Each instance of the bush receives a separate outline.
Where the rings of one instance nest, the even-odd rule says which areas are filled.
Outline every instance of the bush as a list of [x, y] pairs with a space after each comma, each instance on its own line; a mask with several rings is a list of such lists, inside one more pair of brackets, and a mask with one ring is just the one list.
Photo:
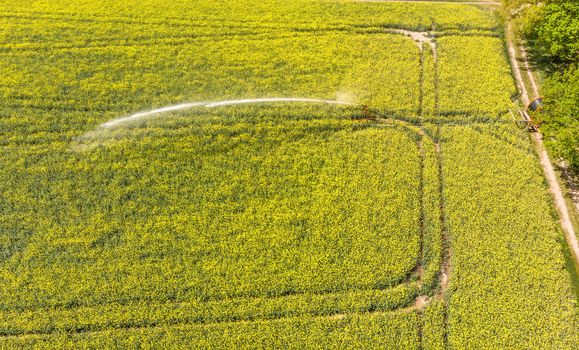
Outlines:
[[579, 170], [579, 67], [573, 66], [563, 73], [557, 73], [546, 80], [544, 87], [544, 93], [547, 101], [546, 112], [546, 121], [543, 128], [545, 135], [545, 139], [552, 152], [554, 157], [565, 159], [574, 170]]
[[557, 3], [547, 4], [541, 12], [540, 18], [535, 18], [538, 22], [533, 27], [530, 34], [532, 39], [536, 40], [536, 46], [542, 53], [550, 58], [554, 63], [562, 63], [577, 62], [579, 55], [579, 3], [558, 1]]

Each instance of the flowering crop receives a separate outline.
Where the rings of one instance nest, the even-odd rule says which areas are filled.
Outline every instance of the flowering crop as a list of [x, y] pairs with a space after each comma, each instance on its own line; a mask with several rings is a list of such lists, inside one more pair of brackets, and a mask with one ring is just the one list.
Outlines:
[[[448, 36], [438, 38], [439, 58], [438, 66], [439, 72], [438, 84], [439, 98], [439, 112], [443, 115], [472, 115], [480, 118], [486, 116], [495, 118], [509, 110], [510, 104], [510, 96], [515, 90], [514, 82], [507, 64], [501, 39], [490, 37], [472, 37]], [[462, 62], [458, 67], [455, 62]]]
[[[66, 331], [79, 322], [76, 312], [46, 311], [52, 309], [102, 310], [117, 304], [125, 315], [132, 307], [121, 308], [126, 303], [151, 303], [190, 303], [190, 317], [211, 320], [266, 317], [282, 312], [323, 314], [373, 308], [392, 309], [410, 302], [418, 290], [413, 284], [387, 290], [407, 280], [417, 263], [419, 241], [421, 156], [415, 140], [406, 131], [369, 125], [342, 118], [320, 118], [279, 117], [279, 110], [247, 108], [247, 117], [237, 108], [229, 112], [196, 113], [125, 128], [105, 137], [105, 144], [89, 147], [94, 140], [87, 139], [85, 147], [73, 153], [64, 149], [25, 164], [11, 164], [11, 172], [29, 174], [20, 178], [17, 190], [6, 189], [7, 198], [15, 198], [23, 186], [37, 187], [35, 212], [50, 213], [50, 219], [37, 216], [22, 221], [25, 211], [15, 202], [5, 218], [8, 228], [30, 223], [35, 235], [11, 230], [17, 248], [10, 246], [10, 262], [22, 261], [27, 268], [16, 273], [6, 265], [4, 276], [14, 282], [1, 286], [2, 308], [14, 316], [15, 309], [41, 310], [62, 320], [77, 318], [60, 326]], [[23, 316], [24, 323], [11, 321], [3, 325], [5, 334], [34, 331], [47, 327], [41, 312], [30, 318]], [[437, 232], [425, 244], [436, 251]], [[142, 306], [135, 305], [134, 314], [144, 319]], [[119, 323], [121, 318], [108, 319], [107, 323]], [[91, 328], [89, 319], [80, 323]], [[126, 322], [143, 322], [135, 318]]]
[[[0, 256], [0, 348], [9, 348], [385, 348], [410, 349], [477, 348], [573, 348], [577, 341], [572, 289], [539, 168], [527, 141], [498, 114], [508, 108], [514, 86], [504, 54], [496, 14], [476, 7], [453, 4], [407, 4], [336, 1], [226, 1], [0, 0]], [[268, 97], [295, 97], [343, 101], [352, 105], [329, 105], [321, 103], [261, 103], [256, 105], [205, 107], [156, 114], [107, 127], [102, 123], [142, 111], [187, 102]], [[421, 45], [394, 29], [429, 31], [434, 36]]]
[[537, 159], [527, 140], [516, 134], [512, 127], [480, 126], [472, 127], [447, 127], [442, 130], [445, 184], [448, 221], [452, 244], [452, 276], [450, 289], [449, 340], [453, 347], [462, 349], [495, 348], [544, 348], [573, 349], [579, 342], [575, 299], [569, 274], [565, 269], [565, 261], [560, 246], [561, 232], [549, 206], [549, 198]]

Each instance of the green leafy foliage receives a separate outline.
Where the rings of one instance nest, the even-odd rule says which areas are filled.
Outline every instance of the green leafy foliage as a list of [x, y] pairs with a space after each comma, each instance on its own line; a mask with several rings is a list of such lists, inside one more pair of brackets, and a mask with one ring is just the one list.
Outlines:
[[576, 67], [572, 67], [562, 74], [556, 74], [548, 79], [544, 86], [544, 95], [547, 102], [546, 111], [546, 118], [542, 128], [545, 134], [545, 142], [552, 151], [554, 157], [565, 159], [574, 170], [579, 170], [579, 69]]
[[[544, 75], [542, 90], [546, 107], [545, 123], [541, 126], [545, 134], [545, 142], [553, 156], [563, 161], [577, 172], [579, 168], [579, 124], [577, 117], [577, 104], [579, 100], [579, 71], [577, 67], [579, 60], [579, 5], [576, 1], [564, 0], [550, 0], [540, 4], [530, 2], [521, 7], [525, 10], [517, 13], [515, 22], [524, 39], [527, 39], [535, 67], [543, 71]], [[515, 7], [515, 2], [507, 1], [505, 5], [510, 8]]]
[[546, 4], [540, 11], [529, 34], [540, 53], [546, 55], [556, 62], [579, 62], [579, 4], [573, 1], [559, 1]]

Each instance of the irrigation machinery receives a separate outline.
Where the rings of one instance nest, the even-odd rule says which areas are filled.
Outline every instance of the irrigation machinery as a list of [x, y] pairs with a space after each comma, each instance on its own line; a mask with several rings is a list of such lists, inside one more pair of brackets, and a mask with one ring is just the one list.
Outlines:
[[[523, 108], [510, 109], [509, 112], [513, 120], [517, 126], [521, 129], [525, 129], [530, 132], [538, 132], [539, 128], [543, 121], [542, 115], [543, 107], [543, 97], [537, 97], [534, 99]], [[521, 98], [521, 94], [520, 93], [512, 97], [513, 102]]]

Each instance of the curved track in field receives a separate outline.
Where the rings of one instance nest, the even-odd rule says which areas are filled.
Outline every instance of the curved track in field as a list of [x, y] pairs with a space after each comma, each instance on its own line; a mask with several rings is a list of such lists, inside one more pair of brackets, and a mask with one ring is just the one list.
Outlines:
[[[363, 107], [359, 103], [309, 98], [285, 97], [274, 98], [234, 99], [210, 102], [204, 101], [178, 104], [150, 110], [111, 120], [100, 125], [101, 128], [108, 129], [127, 124], [165, 113], [200, 108], [213, 108], [240, 105], [276, 103], [308, 103], [353, 106]], [[405, 121], [390, 117], [385, 118], [377, 115], [370, 114], [366, 111], [373, 120], [373, 124], [380, 125], [388, 124], [400, 127], [418, 136], [419, 140], [416, 144], [421, 158], [424, 163], [423, 139], [429, 138], [435, 147], [435, 152], [439, 166], [440, 195], [439, 199], [442, 209], [443, 205], [441, 154], [440, 144], [420, 127], [410, 124]], [[449, 261], [450, 255], [448, 251], [444, 251], [439, 274], [438, 285], [433, 288], [437, 295], [418, 295], [412, 308], [420, 310], [427, 305], [433, 297], [442, 297], [448, 286], [450, 275]], [[410, 283], [411, 276], [416, 276], [418, 284], [422, 285], [422, 273], [424, 268], [423, 257], [419, 257], [419, 261], [414, 269], [400, 285]], [[435, 58], [435, 44], [427, 37], [425, 32], [395, 31], [396, 33], [406, 35], [417, 34], [425, 39], [412, 37], [418, 44], [421, 49], [423, 41], [433, 46]], [[447, 232], [441, 232], [441, 241], [448, 242]], [[424, 227], [420, 227], [421, 243], [424, 235]], [[424, 182], [424, 175], [421, 173], [421, 182]], [[446, 228], [443, 222], [442, 229]], [[442, 215], [440, 220], [445, 220]], [[422, 254], [422, 246], [419, 253]]]
[[[277, 97], [269, 98], [260, 98], [233, 99], [217, 101], [201, 101], [172, 105], [141, 112], [108, 121], [100, 125], [101, 128], [108, 129], [170, 112], [187, 110], [197, 108], [213, 108], [226, 106], [279, 103], [309, 103], [363, 107], [358, 103], [336, 100], [294, 97]], [[422, 128], [409, 124], [405, 121], [390, 117], [386, 118], [379, 116], [373, 115], [375, 122], [379, 124], [393, 123], [417, 135], [421, 139], [416, 143], [422, 158], [424, 156], [422, 139], [429, 138], [434, 144], [439, 166], [440, 188], [440, 199], [441, 211], [443, 207], [441, 151], [439, 142], [425, 133]], [[450, 253], [449, 248], [443, 248], [443, 257], [438, 280], [439, 285], [433, 289], [437, 291], [437, 295], [420, 295], [416, 297], [413, 307], [420, 310], [428, 304], [433, 297], [443, 298], [450, 280]], [[425, 32], [397, 29], [386, 29], [387, 33], [404, 35], [415, 41], [422, 55], [424, 55], [423, 44], [428, 44], [432, 49], [435, 62], [437, 58], [437, 49], [435, 39], [429, 32]], [[422, 282], [422, 270], [424, 264], [420, 261], [414, 270], [420, 285]], [[448, 247], [449, 238], [446, 232], [442, 232], [441, 238], [444, 242], [443, 246]], [[409, 283], [408, 279], [400, 284]], [[444, 212], [440, 218], [444, 221]], [[425, 229], [421, 228], [421, 236]], [[443, 222], [443, 231], [445, 227]]]
[[[208, 324], [263, 321], [271, 321], [282, 318], [293, 318], [303, 316], [335, 318], [339, 318], [354, 314], [379, 314], [409, 312], [416, 312], [421, 316], [424, 309], [430, 302], [444, 297], [444, 293], [448, 285], [449, 277], [449, 261], [450, 257], [446, 242], [448, 235], [445, 228], [444, 212], [440, 213], [441, 227], [440, 232], [431, 232], [430, 235], [435, 234], [441, 241], [441, 260], [434, 265], [427, 264], [422, 247], [423, 236], [427, 233], [423, 224], [419, 228], [420, 250], [417, 257], [416, 267], [407, 275], [406, 279], [386, 290], [400, 286], [407, 286], [411, 288], [416, 288], [411, 300], [406, 300], [399, 304], [368, 309], [354, 309], [346, 308], [330, 314], [316, 311], [299, 311], [285, 315], [270, 314], [224, 319], [208, 317], [193, 321], [189, 319], [175, 319], [170, 322], [171, 326], [175, 325], [196, 323], [201, 324]], [[376, 116], [373, 120], [359, 119], [360, 123], [368, 123], [368, 127], [379, 127], [392, 126], [406, 131], [410, 137], [416, 136], [415, 144], [418, 150], [421, 164], [429, 157], [438, 164], [439, 171], [438, 178], [434, 177], [425, 179], [424, 167], [420, 166], [421, 188], [426, 180], [439, 184], [438, 197], [438, 203], [442, 211], [444, 207], [442, 187], [441, 159], [440, 148], [436, 137], [432, 137], [419, 126], [413, 125], [404, 121]], [[84, 325], [79, 328], [72, 325], [58, 330], [71, 334], [81, 334], [98, 333], [111, 330], [155, 328], [168, 325], [161, 321], [153, 321], [128, 325], [124, 323], [114, 324], [97, 324]], [[45, 329], [36, 327], [26, 330], [17, 330], [0, 333], [0, 338], [12, 338], [26, 336], [40, 336], [52, 334], [55, 330], [49, 327]], [[236, 100], [236, 102], [231, 101], [214, 103], [196, 103], [174, 106], [162, 109], [157, 109], [158, 113], [202, 106], [209, 108], [245, 103], [250, 100]], [[437, 278], [433, 280], [431, 285], [423, 289], [423, 272], [427, 266], [436, 267], [437, 271]], [[421, 189], [420, 194], [421, 217], [425, 216], [424, 199], [424, 194]], [[168, 301], [159, 303], [160, 306], [173, 304], [186, 305], [187, 301], [179, 302]], [[435, 152], [428, 156], [424, 153], [425, 147], [434, 147]], [[125, 119], [121, 122], [113, 125], [140, 118]], [[151, 115], [144, 112], [139, 115]], [[101, 306], [106, 309], [108, 303]], [[313, 100], [316, 102], [321, 101], [326, 102], [325, 100]], [[257, 99], [262, 102], [267, 99]]]
[[[394, 118], [387, 118], [372, 115], [371, 124], [377, 126], [388, 124], [404, 129], [418, 137], [416, 142], [422, 165], [426, 158], [424, 147], [434, 147], [434, 156], [438, 165], [438, 179], [430, 179], [426, 181], [436, 181], [438, 185], [438, 204], [440, 208], [441, 232], [437, 233], [441, 242], [441, 258], [437, 263], [438, 269], [437, 278], [431, 282], [432, 284], [423, 288], [423, 276], [425, 268], [432, 265], [426, 264], [422, 245], [425, 232], [423, 225], [419, 228], [420, 234], [420, 249], [417, 259], [416, 267], [397, 286], [417, 284], [418, 288], [413, 297], [412, 301], [390, 307], [367, 311], [371, 313], [406, 312], [417, 312], [421, 315], [425, 307], [435, 300], [445, 299], [445, 295], [450, 279], [450, 239], [446, 228], [444, 208], [442, 163], [441, 148], [437, 137], [433, 137], [427, 134], [422, 127]], [[167, 113], [200, 108], [206, 109], [229, 106], [242, 105], [284, 103], [307, 103], [363, 107], [361, 104], [346, 101], [293, 97], [236, 99], [217, 101], [203, 101], [177, 104], [140, 112], [108, 121], [100, 125], [101, 129], [111, 129]], [[393, 29], [386, 32], [408, 36], [415, 41], [423, 55], [423, 43], [432, 46], [432, 53], [436, 61], [436, 44], [434, 38], [430, 36], [428, 32], [419, 32]], [[73, 333], [96, 333], [109, 329], [116, 329], [127, 328], [121, 325], [103, 328], [99, 325], [94, 325], [82, 330], [71, 329], [66, 331]], [[261, 315], [256, 318], [214, 321], [215, 323], [232, 322], [249, 322], [259, 320], [273, 320], [279, 318], [273, 315]], [[355, 314], [359, 311], [345, 309], [336, 314], [328, 315], [308, 312], [304, 313], [314, 317], [340, 317], [347, 314]], [[421, 170], [421, 186], [422, 188], [425, 180], [424, 170]], [[39, 330], [26, 333], [39, 335], [47, 333]], [[135, 325], [129, 328], [149, 328], [149, 325]], [[3, 337], [19, 336], [17, 334], [0, 334]], [[424, 203], [424, 195], [421, 188], [420, 202]], [[422, 206], [420, 216], [424, 217], [424, 210]], [[213, 323], [209, 319], [201, 323]]]

